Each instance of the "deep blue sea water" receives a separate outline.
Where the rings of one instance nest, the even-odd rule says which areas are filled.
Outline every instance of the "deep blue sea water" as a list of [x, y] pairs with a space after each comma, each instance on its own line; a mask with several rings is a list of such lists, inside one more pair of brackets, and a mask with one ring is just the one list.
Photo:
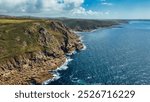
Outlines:
[[112, 28], [99, 29], [93, 32], [84, 32], [79, 34], [83, 37], [83, 41], [87, 48], [83, 51], [77, 53], [71, 56], [72, 61], [68, 62], [68, 67], [64, 66], [66, 70], [59, 70], [56, 72], [60, 77], [56, 80], [49, 83], [51, 85], [96, 85], [94, 84], [103, 85], [131, 85], [135, 84], [140, 85], [146, 84], [150, 85], [150, 21], [131, 21], [127, 24], [123, 24], [118, 26], [110, 27]]

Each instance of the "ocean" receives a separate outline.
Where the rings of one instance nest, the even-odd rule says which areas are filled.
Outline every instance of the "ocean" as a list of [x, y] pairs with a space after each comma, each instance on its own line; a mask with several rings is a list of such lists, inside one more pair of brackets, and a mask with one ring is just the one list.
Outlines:
[[85, 32], [79, 33], [86, 47], [87, 48], [79, 52], [77, 52], [70, 56], [67, 56], [68, 59], [65, 64], [55, 71], [53, 72], [56, 79], [47, 81], [47, 84], [52, 85], [146, 85], [150, 85], [150, 21], [129, 21], [129, 23], [115, 26], [107, 28], [101, 28], [96, 30], [92, 32]]

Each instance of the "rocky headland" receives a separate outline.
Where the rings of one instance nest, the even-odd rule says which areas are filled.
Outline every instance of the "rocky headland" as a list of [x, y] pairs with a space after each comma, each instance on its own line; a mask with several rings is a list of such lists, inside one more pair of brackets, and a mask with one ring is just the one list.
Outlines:
[[69, 30], [69, 28], [65, 26], [65, 25], [58, 21], [50, 20], [40, 20], [8, 19], [1, 19], [0, 22], [0, 84], [3, 85], [20, 85], [37, 84], [41, 84], [42, 82], [51, 78], [53, 78], [53, 75], [48, 71], [53, 70], [62, 65], [66, 60], [66, 53], [70, 53], [75, 50], [79, 50], [83, 48], [83, 46], [78, 36]]
[[37, 84], [41, 84], [45, 81], [53, 78], [53, 74], [51, 72], [59, 67], [65, 63], [66, 59], [66, 54], [72, 53], [72, 52], [76, 50], [80, 50], [84, 47], [81, 41], [80, 37], [73, 32], [71, 31], [89, 31], [102, 27], [108, 27], [122, 23], [126, 23], [126, 21], [118, 20], [112, 20], [106, 21], [94, 20], [72, 19], [46, 19], [36, 18], [38, 19], [32, 18], [23, 18], [2, 16], [1, 18], [0, 16], [0, 84], [3, 85], [22, 85]]

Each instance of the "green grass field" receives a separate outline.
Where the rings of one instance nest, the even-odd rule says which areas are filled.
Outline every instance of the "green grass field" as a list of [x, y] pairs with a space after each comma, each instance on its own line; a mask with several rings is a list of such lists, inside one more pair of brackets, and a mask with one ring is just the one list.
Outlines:
[[[52, 29], [50, 25], [53, 20], [35, 19], [14, 19], [8, 18], [10, 19], [5, 18], [7, 19], [0, 18], [0, 63], [3, 60], [19, 55], [21, 55], [30, 52], [34, 52], [42, 50], [46, 50], [44, 49], [46, 48], [50, 51], [48, 52], [53, 52], [56, 50], [58, 50], [58, 46], [59, 46], [64, 42], [64, 38], [66, 38], [66, 36], [60, 32], [64, 30], [62, 30], [56, 31]], [[40, 37], [39, 29], [40, 29], [43, 28], [45, 29], [47, 33], [46, 37], [50, 36], [51, 38], [50, 42], [47, 46], [47, 47], [43, 47], [40, 43], [39, 39]], [[57, 24], [53, 26], [57, 28], [59, 28], [61, 27]], [[58, 52], [60, 51], [55, 51]], [[64, 29], [63, 27], [62, 29]], [[71, 34], [70, 36], [72, 36]]]
[[[38, 22], [37, 20], [23, 19], [13, 19], [9, 18], [11, 19], [0, 19], [0, 60], [4, 60], [6, 58], [12, 57], [23, 53], [32, 51], [40, 49], [39, 48], [38, 41], [37, 42], [38, 37], [38, 33], [37, 29], [34, 24], [34, 23]], [[29, 31], [32, 34], [28, 34]], [[41, 23], [40, 21], [39, 23]]]
[[8, 24], [12, 23], [10, 24], [15, 23], [21, 23], [30, 22], [34, 20], [22, 20], [24, 19], [20, 20], [8, 19], [0, 19], [0, 24], [6, 24], [10, 23]]

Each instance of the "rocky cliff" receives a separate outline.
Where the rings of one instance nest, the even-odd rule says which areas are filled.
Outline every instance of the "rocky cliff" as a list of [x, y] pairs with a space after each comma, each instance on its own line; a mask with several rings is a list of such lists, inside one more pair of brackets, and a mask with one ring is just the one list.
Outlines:
[[48, 79], [53, 77], [53, 76], [49, 71], [49, 70], [53, 70], [60, 66], [64, 63], [66, 59], [65, 55], [66, 53], [70, 53], [75, 50], [79, 50], [83, 48], [83, 46], [78, 36], [69, 30], [66, 26], [61, 23], [57, 21], [51, 20], [19, 20], [1, 19], [0, 22], [0, 84], [9, 84], [13, 85], [14, 83], [15, 85], [22, 84], [32, 84], [30, 83], [40, 84], [44, 81]]

